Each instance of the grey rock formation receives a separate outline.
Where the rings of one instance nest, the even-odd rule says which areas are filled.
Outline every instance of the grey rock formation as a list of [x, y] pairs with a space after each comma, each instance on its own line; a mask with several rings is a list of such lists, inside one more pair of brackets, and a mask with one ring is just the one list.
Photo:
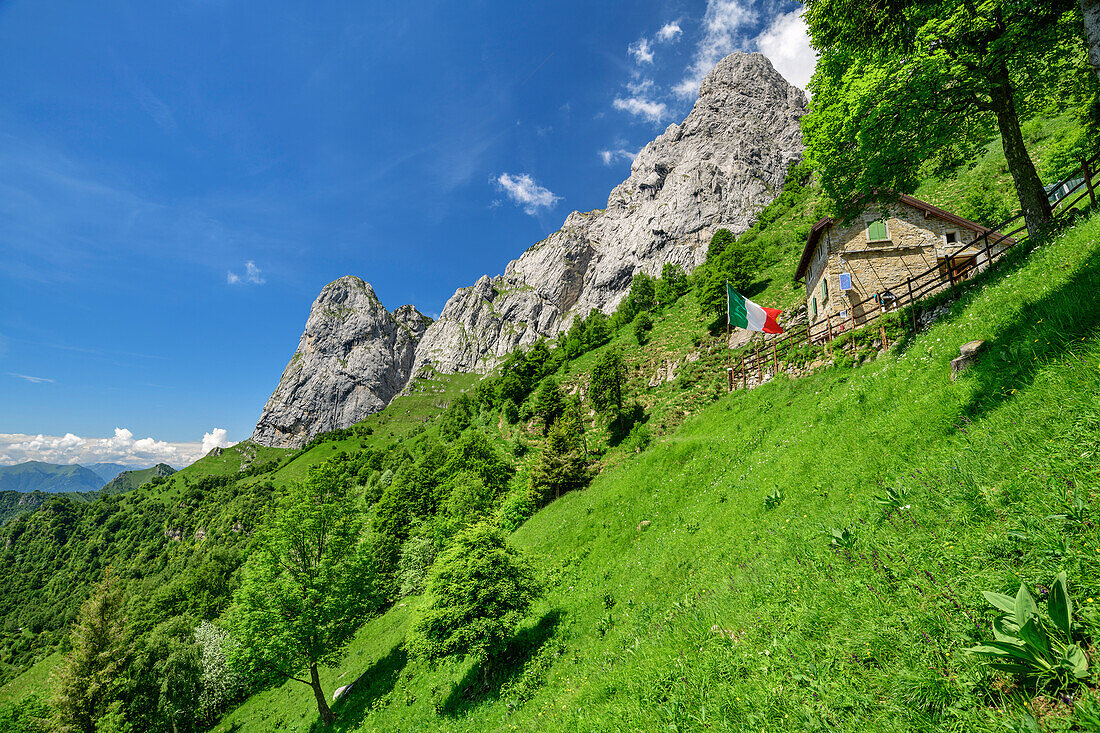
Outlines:
[[427, 365], [441, 372], [488, 371], [514, 349], [568, 328], [575, 316], [584, 316], [595, 308], [611, 313], [628, 291], [635, 272], [658, 275], [665, 263], [677, 263], [689, 271], [703, 261], [712, 232], [723, 226], [739, 234], [750, 227], [757, 213], [779, 193], [789, 164], [800, 158], [803, 149], [798, 119], [806, 112], [806, 95], [786, 81], [763, 55], [735, 53], [722, 60], [703, 81], [694, 109], [681, 124], [673, 124], [638, 154], [628, 179], [611, 191], [606, 210], [570, 213], [561, 229], [530, 248], [495, 278], [483, 277], [472, 287], [458, 289], [417, 347], [414, 375]]
[[382, 306], [371, 286], [357, 277], [347, 276], [326, 285], [313, 304], [297, 349], [283, 373], [277, 388], [269, 400], [251, 438], [256, 443], [269, 446], [299, 447], [316, 434], [349, 426], [384, 407], [406, 384], [410, 375], [416, 347], [431, 321], [410, 305], [403, 306], [391, 314]]

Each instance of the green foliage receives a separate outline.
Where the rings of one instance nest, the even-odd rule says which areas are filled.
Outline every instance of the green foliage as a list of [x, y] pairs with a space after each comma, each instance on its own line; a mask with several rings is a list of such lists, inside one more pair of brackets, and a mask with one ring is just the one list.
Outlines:
[[680, 265], [672, 263], [665, 263], [660, 276], [655, 285], [655, 291], [654, 295], [657, 305], [665, 307], [673, 303], [679, 298], [690, 290], [690, 280]]
[[533, 413], [542, 423], [543, 435], [547, 434], [554, 421], [558, 419], [565, 409], [565, 396], [556, 380], [548, 376], [542, 381], [536, 394]]
[[512, 470], [511, 466], [498, 449], [483, 432], [472, 431], [464, 435], [449, 448], [446, 460], [441, 469], [443, 475], [454, 476], [463, 471], [473, 472], [494, 495], [502, 491], [507, 484]]
[[398, 569], [398, 573], [400, 584], [399, 593], [402, 597], [422, 594], [428, 573], [435, 556], [435, 544], [430, 538], [413, 536], [409, 538], [402, 546]]
[[348, 480], [329, 462], [312, 469], [306, 481], [292, 485], [280, 502], [274, 517], [258, 534], [257, 545], [245, 566], [242, 584], [234, 599], [229, 622], [240, 647], [234, 647], [234, 657], [256, 676], [274, 674], [295, 680], [302, 669], [309, 669], [315, 679], [307, 683], [318, 693], [318, 711], [326, 724], [333, 719], [316, 681], [316, 666], [334, 663], [364, 617], [378, 609], [382, 601], [377, 568], [368, 543], [363, 541], [362, 524]]
[[847, 528], [840, 529], [832, 528], [828, 533], [830, 547], [836, 550], [842, 549], [847, 550], [855, 549], [856, 543], [856, 536]]
[[630, 291], [620, 304], [611, 320], [610, 324], [611, 330], [617, 330], [627, 324], [632, 323], [639, 314], [647, 313], [656, 307], [656, 281], [644, 272], [638, 272], [633, 278]]
[[496, 491], [488, 487], [478, 473], [468, 469], [464, 469], [450, 477], [444, 486], [448, 495], [443, 507], [449, 531], [454, 532], [485, 519], [492, 512]]
[[229, 654], [234, 644], [232, 636], [225, 630], [205, 620], [194, 631], [193, 637], [199, 651], [200, 669], [200, 692], [197, 702], [199, 720], [209, 723], [213, 722], [244, 694], [247, 688], [247, 680], [229, 663]]
[[643, 346], [648, 340], [650, 331], [653, 329], [653, 321], [648, 312], [641, 312], [634, 318], [633, 325], [633, 333], [638, 344]]
[[56, 696], [54, 703], [59, 731], [78, 733], [96, 733], [96, 721], [106, 714], [117, 693], [120, 682], [120, 670], [124, 667], [127, 655], [125, 601], [124, 589], [117, 575], [111, 568], [107, 568], [102, 579], [82, 606], [70, 634], [70, 650], [57, 671], [55, 682]]
[[426, 589], [429, 601], [414, 625], [408, 643], [409, 649], [429, 660], [458, 654], [475, 657], [487, 670], [502, 650], [542, 589], [530, 562], [507, 543], [501, 530], [482, 522], [460, 533], [449, 548], [442, 553], [430, 574]]
[[821, 182], [834, 210], [845, 220], [858, 214], [865, 202], [889, 191], [911, 193], [919, 183], [923, 165], [942, 172], [975, 160], [996, 132], [1003, 137], [1005, 154], [1030, 229], [1049, 219], [1045, 196], [1033, 163], [1022, 143], [1020, 121], [1049, 108], [1063, 77], [1088, 71], [1068, 59], [1083, 57], [1071, 4], [1040, 1], [991, 0], [977, 5], [963, 0], [934, 4], [905, 0], [891, 6], [872, 7], [859, 0], [811, 0], [806, 15], [814, 45], [822, 53], [810, 86], [813, 92], [811, 111], [803, 120], [808, 159], [821, 176]]
[[589, 385], [589, 398], [597, 411], [605, 415], [616, 417], [622, 412], [627, 375], [626, 366], [621, 353], [618, 349], [610, 348], [601, 353], [592, 369]]
[[552, 427], [545, 445], [531, 470], [530, 479], [531, 492], [540, 504], [545, 504], [569, 491], [583, 487], [588, 481], [587, 460], [583, 424], [579, 414], [579, 406], [573, 405]]
[[770, 510], [778, 507], [783, 502], [784, 496], [782, 491], [780, 488], [776, 488], [773, 492], [765, 496], [764, 501], [765, 509]]
[[0, 729], [8, 733], [50, 733], [52, 726], [51, 716], [52, 712], [48, 704], [38, 696], [33, 694], [25, 697], [16, 702], [9, 705], [0, 705]]
[[606, 343], [610, 340], [612, 334], [610, 325], [607, 316], [598, 310], [593, 310], [585, 320], [584, 337], [584, 345], [586, 350], [591, 350], [599, 347]]
[[752, 285], [766, 261], [766, 255], [762, 245], [763, 241], [747, 233], [738, 239], [728, 230], [720, 228], [712, 237], [707, 259], [694, 275], [697, 296], [702, 313], [706, 316], [716, 316], [724, 313], [727, 305], [726, 286], [727, 281], [739, 292], [747, 292]]
[[1033, 597], [1022, 582], [1015, 598], [999, 593], [984, 591], [983, 596], [995, 607], [1005, 613], [992, 623], [995, 640], [970, 648], [969, 652], [989, 659], [991, 668], [1038, 679], [1041, 683], [1053, 683], [1063, 688], [1088, 676], [1089, 663], [1086, 654], [1074, 640], [1073, 606], [1066, 587], [1066, 573], [1058, 574], [1048, 594], [1045, 616], [1041, 614]]

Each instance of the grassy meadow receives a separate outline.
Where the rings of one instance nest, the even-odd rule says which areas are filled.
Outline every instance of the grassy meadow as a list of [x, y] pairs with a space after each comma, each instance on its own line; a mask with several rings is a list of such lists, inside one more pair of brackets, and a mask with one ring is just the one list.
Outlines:
[[[409, 598], [363, 626], [338, 668], [326, 671], [328, 690], [366, 674], [352, 694], [335, 706], [338, 730], [547, 731], [756, 730], [928, 731], [1068, 730], [1088, 719], [1098, 664], [1090, 668], [1089, 684], [1060, 695], [994, 671], [964, 650], [989, 638], [994, 609], [980, 595], [986, 589], [1014, 595], [1022, 580], [1041, 597], [1059, 571], [1068, 573], [1070, 595], [1091, 639], [1090, 610], [1100, 603], [1100, 543], [1094, 506], [1100, 480], [1100, 217], [1092, 217], [1008, 263], [986, 287], [964, 294], [936, 325], [861, 368], [831, 368], [797, 381], [781, 377], [753, 391], [732, 393], [690, 414], [679, 428], [610, 466], [588, 487], [548, 505], [515, 532], [511, 541], [538, 557], [550, 589], [516, 636], [487, 690], [473, 664], [455, 661], [431, 667], [406, 655], [401, 643], [419, 599]], [[249, 698], [215, 729], [223, 731], [309, 730], [317, 722], [309, 688], [292, 681]], [[952, 383], [949, 366], [961, 343], [986, 340], [979, 362]], [[1064, 516], [1075, 495], [1086, 502], [1074, 521]], [[763, 500], [778, 489], [783, 497], [772, 509]]]

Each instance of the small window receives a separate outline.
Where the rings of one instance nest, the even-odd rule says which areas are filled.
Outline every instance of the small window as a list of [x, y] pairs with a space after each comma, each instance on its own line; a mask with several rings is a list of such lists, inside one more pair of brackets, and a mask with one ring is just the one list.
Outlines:
[[817, 299], [813, 298], [811, 302], [811, 317], [816, 318], [818, 312], [817, 307]]
[[821, 297], [823, 302], [828, 296], [828, 284], [827, 277], [823, 277], [821, 285]]
[[877, 241], [887, 241], [888, 237], [885, 219], [879, 219], [868, 223], [868, 241], [874, 242]]
[[952, 245], [958, 243], [958, 233], [954, 231], [948, 231], [945, 235], [945, 243], [948, 245]]

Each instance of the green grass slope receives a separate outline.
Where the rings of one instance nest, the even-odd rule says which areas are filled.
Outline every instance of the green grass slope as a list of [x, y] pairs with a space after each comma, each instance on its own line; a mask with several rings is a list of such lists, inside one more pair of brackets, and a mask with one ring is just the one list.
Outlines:
[[[1091, 502], [1100, 488], [1100, 217], [1093, 217], [1005, 268], [989, 285], [962, 296], [942, 321], [868, 366], [829, 369], [798, 381], [780, 378], [758, 389], [723, 397], [641, 452], [604, 471], [591, 485], [544, 508], [514, 534], [513, 542], [542, 558], [550, 590], [510, 646], [504, 671], [484, 690], [472, 665], [458, 661], [432, 666], [405, 656], [400, 642], [418, 599], [411, 599], [363, 627], [339, 668], [326, 671], [327, 690], [368, 673], [351, 697], [337, 705], [338, 730], [549, 731], [746, 730], [1002, 730], [1026, 708], [1057, 729], [1071, 713], [1066, 704], [991, 673], [963, 650], [988, 636], [993, 615], [980, 591], [1014, 592], [1020, 581], [1047, 586], [1060, 569], [1069, 573], [1071, 594], [1084, 610], [1100, 599], [1100, 542], [1093, 514], [1075, 526], [1055, 517], [1074, 491]], [[218, 726], [218, 730], [308, 730], [317, 720], [308, 687], [293, 682], [250, 698]], [[954, 383], [948, 365], [962, 343], [978, 338], [988, 342], [978, 362]], [[887, 487], [900, 492], [905, 508], [887, 514], [877, 500]], [[778, 487], [785, 500], [769, 511], [762, 499]], [[831, 546], [834, 530], [847, 531], [851, 546]]]
[[140, 487], [158, 478], [165, 478], [175, 473], [175, 469], [165, 463], [160, 463], [152, 467], [144, 469], [123, 471], [111, 481], [104, 485], [102, 491], [107, 495], [127, 492]]

